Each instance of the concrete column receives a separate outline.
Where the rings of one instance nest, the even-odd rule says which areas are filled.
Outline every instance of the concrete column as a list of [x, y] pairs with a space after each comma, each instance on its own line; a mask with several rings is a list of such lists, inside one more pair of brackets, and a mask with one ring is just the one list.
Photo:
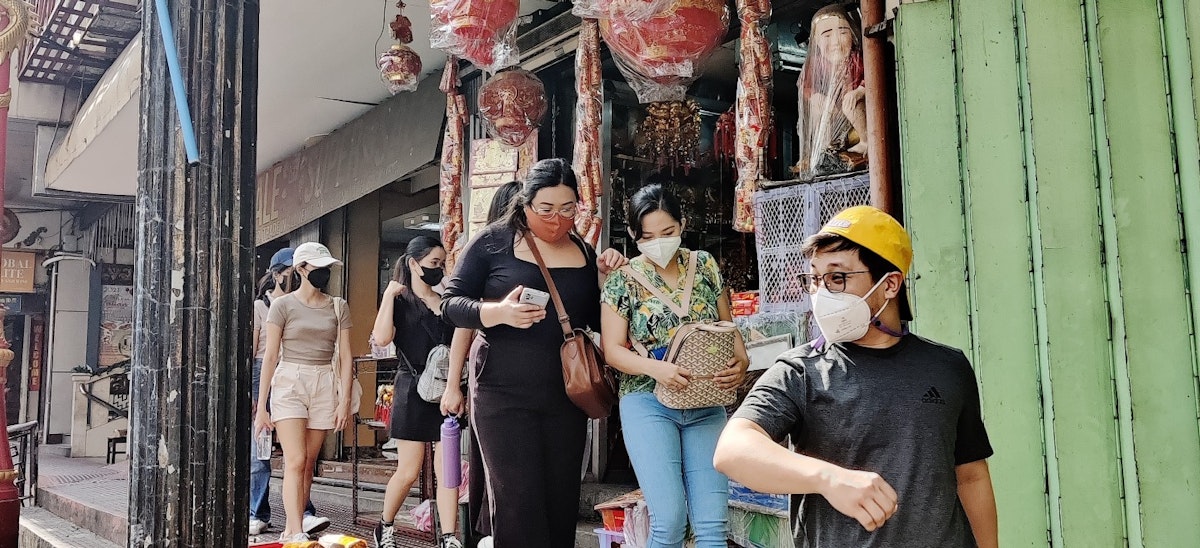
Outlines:
[[246, 546], [248, 522], [248, 476], [250, 412], [250, 339], [252, 316], [257, 80], [259, 1], [233, 1], [197, 0], [169, 3], [177, 43], [166, 46], [178, 51], [182, 76], [198, 141], [199, 162], [186, 163], [157, 11], [158, 2], [142, 2], [145, 37], [140, 120], [137, 257], [134, 354], [131, 387], [130, 547]]

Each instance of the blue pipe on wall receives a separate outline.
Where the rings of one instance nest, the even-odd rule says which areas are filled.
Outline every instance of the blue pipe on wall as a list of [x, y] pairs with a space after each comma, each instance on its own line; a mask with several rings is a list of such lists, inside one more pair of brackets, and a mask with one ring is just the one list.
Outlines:
[[160, 24], [160, 35], [163, 40], [176, 108], [179, 117], [186, 155], [189, 165], [199, 162], [199, 153], [194, 128], [179, 62], [178, 53], [175, 43], [175, 37], [166, 0], [155, 0], [157, 16]]

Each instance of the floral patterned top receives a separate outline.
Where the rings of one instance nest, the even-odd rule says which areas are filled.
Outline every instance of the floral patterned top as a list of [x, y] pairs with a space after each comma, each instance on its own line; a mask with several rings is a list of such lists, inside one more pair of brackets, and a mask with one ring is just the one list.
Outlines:
[[[652, 351], [668, 346], [673, 335], [683, 322], [662, 301], [636, 280], [620, 269], [609, 275], [603, 288], [601, 300], [629, 322], [631, 340], [636, 340]], [[698, 255], [691, 305], [691, 321], [718, 320], [718, 300], [724, 289], [723, 282], [717, 262], [712, 255], [704, 251], [695, 251]], [[649, 260], [638, 256], [629, 262], [629, 268], [635, 269], [657, 285], [662, 292], [672, 298], [677, 306], [682, 304], [684, 281], [680, 279], [676, 288], [669, 287]], [[653, 391], [656, 383], [652, 377], [644, 375], [636, 376], [620, 373], [620, 395]], [[676, 260], [681, 273], [686, 271], [691, 251], [681, 248]]]

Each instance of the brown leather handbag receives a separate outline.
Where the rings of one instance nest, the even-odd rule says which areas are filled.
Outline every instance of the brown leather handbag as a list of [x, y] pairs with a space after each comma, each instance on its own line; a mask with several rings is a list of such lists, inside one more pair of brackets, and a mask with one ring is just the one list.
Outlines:
[[563, 329], [564, 339], [560, 351], [565, 388], [569, 399], [591, 419], [607, 418], [617, 400], [618, 387], [615, 375], [606, 364], [602, 353], [586, 330], [571, 327], [569, 316], [551, 275], [545, 264], [533, 239], [527, 234], [525, 239], [546, 281], [552, 300], [559, 315], [558, 319]]

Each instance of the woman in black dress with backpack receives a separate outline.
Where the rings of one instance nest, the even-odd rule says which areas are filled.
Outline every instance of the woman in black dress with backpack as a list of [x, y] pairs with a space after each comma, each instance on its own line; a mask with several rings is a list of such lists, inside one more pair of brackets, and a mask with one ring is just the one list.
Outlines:
[[[441, 297], [432, 289], [442, 281], [446, 252], [439, 240], [426, 236], [418, 236], [409, 242], [404, 256], [397, 262], [392, 279], [384, 293], [372, 334], [376, 345], [385, 346], [394, 341], [400, 362], [394, 383], [393, 411], [391, 416], [390, 435], [397, 440], [397, 469], [387, 484], [381, 521], [373, 532], [377, 548], [394, 548], [397, 544], [393, 537], [394, 519], [422, 468], [426, 443], [440, 440], [440, 426], [443, 420], [438, 403], [427, 402], [417, 393], [417, 378], [424, 369], [429, 352], [439, 345], [449, 345], [454, 328], [441, 318]], [[461, 543], [455, 538], [458, 490], [439, 487], [437, 492], [438, 514], [443, 534], [438, 548], [461, 548]], [[441, 476], [442, 457], [438, 446], [434, 464], [436, 475]]]
[[545, 307], [518, 303], [523, 287], [546, 291], [548, 286], [529, 248], [536, 245], [558, 288], [573, 327], [599, 329], [600, 305], [599, 276], [624, 263], [620, 254], [610, 250], [600, 257], [572, 231], [579, 201], [575, 174], [563, 159], [537, 161], [507, 219], [487, 226], [468, 244], [447, 287], [443, 309], [451, 324], [484, 331], [489, 348], [477, 370], [472, 410], [488, 479], [495, 547], [556, 548], [573, 546], [586, 432], [586, 416], [566, 397], [559, 349], [564, 337], [552, 302]]

